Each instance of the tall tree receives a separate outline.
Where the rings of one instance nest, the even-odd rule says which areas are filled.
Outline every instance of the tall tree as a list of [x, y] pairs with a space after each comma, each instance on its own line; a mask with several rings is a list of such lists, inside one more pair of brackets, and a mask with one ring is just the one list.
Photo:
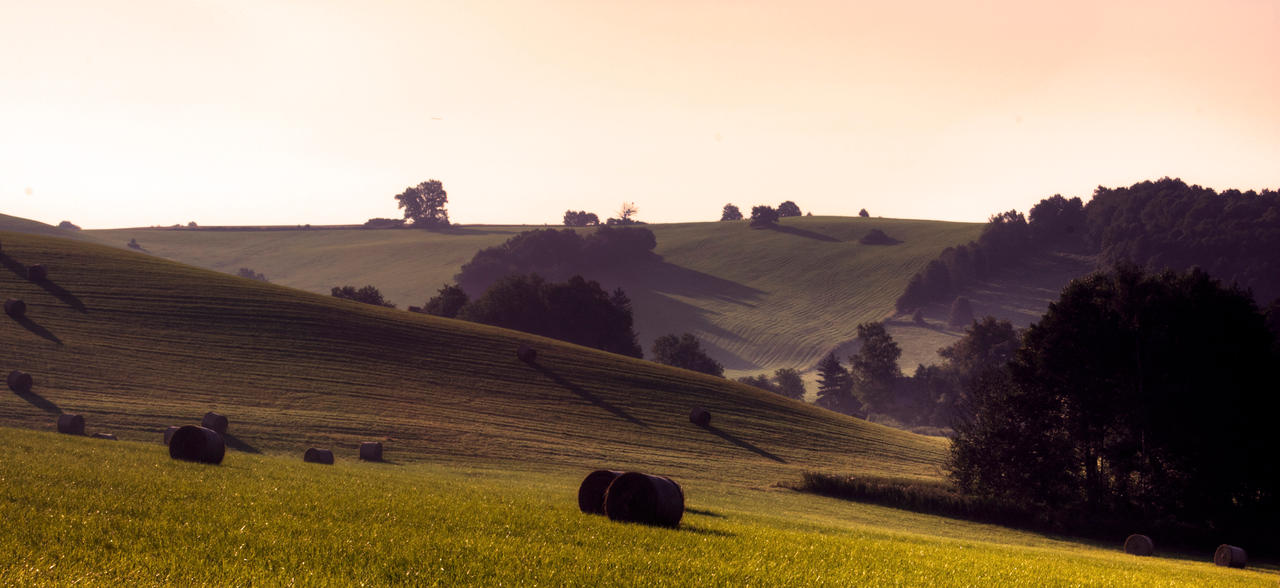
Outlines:
[[433, 179], [407, 188], [401, 193], [395, 196], [399, 207], [404, 210], [404, 218], [412, 221], [415, 226], [430, 228], [448, 226], [449, 222], [446, 206], [447, 202], [447, 195], [440, 181]]
[[774, 226], [778, 222], [779, 216], [777, 211], [772, 207], [765, 205], [753, 206], [752, 211], [750, 225], [753, 228], [765, 228]]
[[832, 351], [817, 364], [818, 377], [817, 404], [827, 409], [846, 414], [859, 415], [863, 408], [860, 401], [853, 396], [853, 382], [849, 373]]
[[806, 391], [804, 383], [799, 372], [793, 368], [779, 368], [775, 372], [773, 377], [778, 393], [789, 398], [800, 400], [804, 397]]
[[723, 207], [722, 216], [719, 221], [733, 221], [742, 220], [743, 216], [739, 208], [730, 202]]
[[698, 339], [690, 332], [682, 335], [669, 334], [657, 338], [652, 345], [652, 351], [655, 362], [687, 369], [711, 375], [723, 377], [723, 366], [704, 352]]
[[794, 217], [802, 215], [801, 211], [797, 204], [789, 200], [782, 203], [778, 206], [777, 211], [779, 217]]
[[870, 410], [878, 412], [890, 412], [894, 391], [898, 379], [902, 377], [898, 362], [902, 351], [880, 322], [870, 322], [857, 325], [857, 340], [860, 344], [859, 351], [850, 357], [850, 372], [862, 400]]
[[426, 313], [447, 318], [455, 318], [470, 299], [464, 290], [456, 285], [444, 284], [435, 297], [430, 298], [422, 310]]

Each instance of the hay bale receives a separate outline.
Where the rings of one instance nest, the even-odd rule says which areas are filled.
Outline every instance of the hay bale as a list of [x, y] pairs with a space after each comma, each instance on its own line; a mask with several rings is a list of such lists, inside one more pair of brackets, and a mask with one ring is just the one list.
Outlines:
[[4, 310], [6, 314], [14, 318], [20, 319], [25, 316], [26, 308], [25, 302], [19, 299], [7, 299], [4, 303]]
[[1145, 535], [1139, 534], [1132, 534], [1126, 538], [1123, 547], [1125, 553], [1140, 556], [1150, 556], [1154, 554], [1154, 544], [1151, 538]]
[[211, 429], [192, 425], [180, 427], [172, 433], [169, 442], [169, 453], [171, 458], [202, 463], [220, 464], [225, 454], [225, 443], [221, 434]]
[[164, 444], [169, 445], [171, 441], [173, 434], [181, 427], [177, 426], [170, 426], [164, 431], [163, 436]]
[[304, 462], [315, 463], [330, 465], [334, 464], [334, 456], [332, 451], [313, 447], [306, 450], [304, 454]]
[[698, 426], [705, 427], [709, 425], [711, 417], [711, 414], [706, 410], [702, 408], [694, 408], [689, 415], [690, 422]]
[[208, 412], [202, 419], [201, 426], [215, 431], [222, 435], [226, 434], [229, 422], [226, 416], [212, 412]]
[[35, 264], [27, 268], [27, 276], [30, 281], [42, 281], [47, 280], [48, 274], [47, 268], [41, 264]]
[[381, 442], [362, 442], [359, 449], [359, 459], [365, 461], [382, 462], [383, 447]]
[[118, 440], [114, 434], [103, 432], [98, 432], [92, 435], [93, 438], [109, 440]]
[[527, 363], [532, 363], [536, 361], [537, 355], [537, 350], [522, 342], [517, 351], [517, 356], [520, 361]]
[[7, 384], [10, 389], [18, 393], [25, 393], [30, 392], [33, 386], [33, 379], [30, 374], [17, 370], [12, 370], [7, 377]]
[[84, 416], [76, 414], [61, 414], [57, 420], [57, 431], [60, 433], [74, 435], [85, 435], [85, 421]]
[[578, 493], [578, 504], [581, 511], [590, 514], [604, 514], [604, 498], [606, 490], [612, 482], [625, 472], [614, 470], [595, 470], [586, 476], [580, 485]]
[[678, 526], [684, 511], [684, 498], [682, 490], [677, 483], [666, 477], [652, 476], [635, 472], [628, 472], [620, 475], [611, 482], [605, 493], [604, 502], [604, 509], [606, 516], [615, 521], [635, 522], [653, 525], [673, 527]]
[[1244, 568], [1247, 564], [1247, 552], [1242, 548], [1226, 544], [1222, 544], [1216, 549], [1213, 560], [1216, 565], [1220, 566], [1238, 568]]

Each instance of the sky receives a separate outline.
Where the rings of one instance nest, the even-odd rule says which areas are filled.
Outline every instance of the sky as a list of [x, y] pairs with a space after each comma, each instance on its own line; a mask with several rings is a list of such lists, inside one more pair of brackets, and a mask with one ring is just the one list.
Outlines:
[[806, 212], [973, 221], [1059, 193], [1087, 198], [1094, 189], [1168, 176], [1220, 190], [1280, 187], [1280, 0], [1167, 1], [725, 1], [351, 2], [247, 0], [0, 1], [0, 213], [94, 228], [170, 225], [348, 224], [401, 215], [393, 195], [429, 178], [443, 181], [454, 223], [558, 224], [568, 208], [612, 217], [624, 202], [635, 202], [640, 221], [659, 222], [717, 220], [726, 202], [742, 207], [793, 200]]

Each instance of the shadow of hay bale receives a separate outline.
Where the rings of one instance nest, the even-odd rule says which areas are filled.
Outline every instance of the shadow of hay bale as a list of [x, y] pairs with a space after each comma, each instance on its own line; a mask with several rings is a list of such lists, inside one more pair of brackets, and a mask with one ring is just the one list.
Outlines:
[[104, 432], [97, 432], [92, 435], [92, 438], [110, 440], [114, 441], [118, 440], [117, 436], [113, 434]]
[[578, 492], [578, 504], [581, 511], [590, 514], [604, 514], [604, 498], [606, 490], [612, 482], [625, 472], [615, 470], [595, 470], [587, 475], [581, 483]]
[[1215, 565], [1236, 568], [1242, 568], [1246, 567], [1248, 559], [1246, 551], [1242, 548], [1226, 544], [1221, 544], [1216, 550], [1213, 559]]
[[1126, 538], [1123, 547], [1125, 553], [1140, 556], [1150, 556], [1154, 554], [1154, 544], [1151, 538], [1145, 535], [1139, 534], [1132, 534]]
[[57, 431], [62, 434], [81, 435], [85, 435], [85, 420], [83, 416], [78, 414], [61, 414], [57, 420]]
[[304, 462], [330, 465], [334, 465], [334, 456], [332, 451], [313, 447], [306, 450], [304, 454]]
[[211, 464], [220, 464], [225, 456], [225, 444], [221, 435], [212, 429], [191, 425], [181, 427], [172, 433], [169, 443], [169, 453], [171, 458], [188, 461]]
[[677, 527], [683, 515], [684, 509], [684, 495], [679, 485], [669, 478], [632, 472], [627, 472], [614, 479], [605, 492], [604, 507], [606, 516], [615, 521], [634, 522], [658, 526]]

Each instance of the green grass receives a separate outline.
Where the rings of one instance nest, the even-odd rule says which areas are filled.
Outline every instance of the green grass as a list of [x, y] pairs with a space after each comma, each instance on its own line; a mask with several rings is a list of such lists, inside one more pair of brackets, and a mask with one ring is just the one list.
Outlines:
[[0, 428], [0, 513], [7, 525], [0, 537], [0, 577], [15, 585], [121, 584], [216, 585], [570, 585], [783, 586], [812, 585], [1243, 586], [1276, 584], [1275, 572], [1218, 568], [1206, 561], [1132, 557], [1118, 551], [987, 526], [814, 497], [779, 489], [748, 489], [707, 480], [683, 480], [689, 510], [679, 530], [616, 523], [576, 511], [575, 491], [584, 470], [563, 468], [535, 471], [433, 464], [397, 465], [359, 463], [342, 456], [334, 467], [305, 464], [296, 458], [230, 453], [221, 467], [171, 461], [161, 443], [113, 442]]
[[[857, 323], [888, 318], [909, 277], [946, 247], [976, 239], [982, 224], [910, 220], [833, 217], [785, 218], [778, 230], [751, 230], [744, 221], [646, 225], [655, 232], [664, 264], [640, 272], [618, 271], [593, 276], [608, 285], [624, 287], [633, 300], [643, 346], [665, 333], [694, 332], [734, 376], [786, 367], [810, 368], [829, 350], [854, 338]], [[91, 231], [95, 238], [120, 246], [135, 238], [151, 254], [225, 272], [249, 267], [267, 275], [273, 282], [324, 294], [333, 286], [373, 284], [400, 306], [421, 305], [479, 249], [498, 244], [527, 227], [459, 227], [449, 231], [377, 230], [196, 231], [163, 229], [127, 229]], [[943, 331], [926, 330], [905, 336], [904, 367], [936, 361], [935, 351], [954, 336]], [[903, 242], [892, 246], [864, 246], [857, 241], [871, 229], [879, 229]]]

